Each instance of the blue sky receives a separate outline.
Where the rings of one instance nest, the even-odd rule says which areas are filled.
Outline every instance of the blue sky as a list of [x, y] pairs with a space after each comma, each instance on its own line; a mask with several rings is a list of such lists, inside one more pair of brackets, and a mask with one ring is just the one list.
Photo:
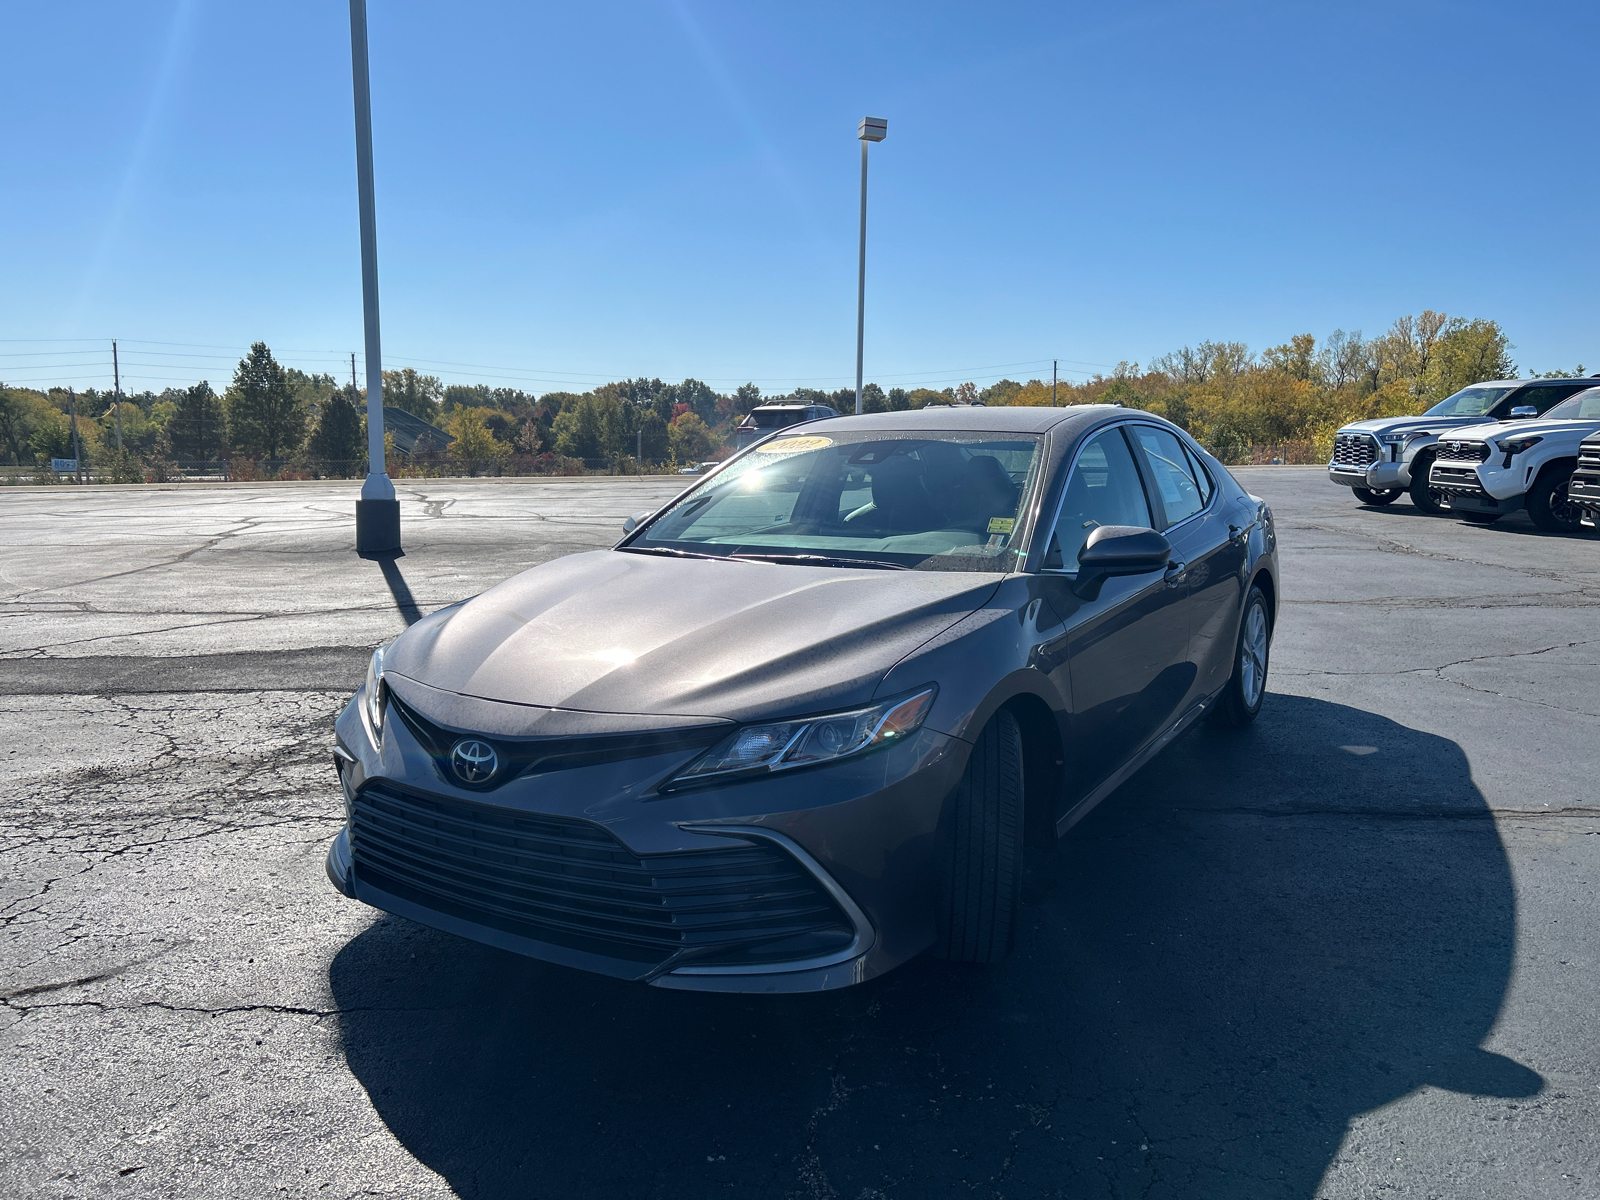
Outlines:
[[[1046, 376], [1053, 356], [1071, 378], [1212, 337], [1263, 346], [1340, 327], [1377, 334], [1398, 315], [1430, 308], [1503, 322], [1524, 368], [1600, 367], [1593, 63], [1600, 5], [1521, 3], [748, 4], [694, 0], [569, 4], [369, 0], [385, 365], [543, 392], [632, 375], [699, 376], [723, 391], [752, 379], [767, 392], [853, 383], [859, 117], [887, 117], [889, 139], [871, 150], [866, 377], [893, 387]], [[8, 67], [0, 79], [0, 380], [99, 387], [109, 381], [108, 339], [123, 339], [125, 388], [225, 379], [249, 342], [264, 338], [287, 364], [346, 373], [361, 321], [347, 6], [340, 0], [244, 5], [213, 0], [35, 4], [0, 5]]]

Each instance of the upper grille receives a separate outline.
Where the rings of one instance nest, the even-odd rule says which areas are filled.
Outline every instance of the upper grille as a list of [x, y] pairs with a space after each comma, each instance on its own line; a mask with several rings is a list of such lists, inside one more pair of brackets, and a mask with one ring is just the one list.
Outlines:
[[1364, 468], [1376, 462], [1379, 456], [1378, 442], [1371, 435], [1363, 434], [1340, 433], [1335, 436], [1332, 464], [1353, 467]]
[[659, 965], [683, 951], [697, 963], [762, 963], [807, 958], [846, 947], [855, 937], [851, 923], [814, 875], [773, 843], [638, 856], [598, 824], [423, 794], [375, 780], [356, 794], [350, 827], [355, 873], [361, 881], [427, 908], [534, 940], [649, 965]]
[[1588, 471], [1600, 471], [1600, 443], [1592, 443], [1586, 442], [1580, 445], [1578, 461], [1578, 469]]
[[1490, 451], [1487, 443], [1479, 441], [1439, 441], [1436, 458], [1442, 460], [1477, 462], [1484, 462], [1488, 460]]

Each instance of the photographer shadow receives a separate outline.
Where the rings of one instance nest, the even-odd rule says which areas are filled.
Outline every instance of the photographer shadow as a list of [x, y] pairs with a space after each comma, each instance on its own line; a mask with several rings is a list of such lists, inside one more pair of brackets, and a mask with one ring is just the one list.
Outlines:
[[395, 1137], [464, 1197], [750, 1195], [754, 1196], [1097, 1195], [1156, 1197], [1312, 1197], [1352, 1118], [1427, 1086], [1484, 1096], [1527, 1097], [1543, 1086], [1535, 1072], [1480, 1048], [1497, 1015], [1512, 970], [1513, 890], [1506, 855], [1459, 746], [1357, 709], [1275, 694], [1257, 724], [1243, 733], [1196, 732], [1172, 746], [1065, 838], [1048, 880], [1033, 883], [1014, 955], [1001, 967], [960, 967], [923, 957], [868, 985], [814, 996], [748, 997], [671, 992], [565, 971], [383, 916], [339, 951], [330, 971], [348, 1063]]

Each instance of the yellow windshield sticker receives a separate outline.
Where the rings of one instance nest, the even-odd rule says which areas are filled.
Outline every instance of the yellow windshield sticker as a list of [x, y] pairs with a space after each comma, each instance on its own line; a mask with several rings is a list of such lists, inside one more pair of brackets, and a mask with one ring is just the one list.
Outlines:
[[1012, 532], [1014, 527], [1014, 518], [995, 517], [990, 519], [987, 531], [992, 534], [998, 533], [1003, 534], [1008, 534]]
[[790, 454], [818, 450], [833, 444], [833, 439], [822, 436], [800, 436], [779, 439], [758, 448], [761, 453]]

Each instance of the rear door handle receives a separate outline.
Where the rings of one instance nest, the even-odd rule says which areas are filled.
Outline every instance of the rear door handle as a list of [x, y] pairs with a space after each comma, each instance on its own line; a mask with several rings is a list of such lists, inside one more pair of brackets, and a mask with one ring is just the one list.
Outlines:
[[1168, 564], [1163, 580], [1169, 588], [1176, 588], [1186, 581], [1187, 564], [1182, 562]]
[[1247, 538], [1247, 528], [1243, 528], [1236, 526], [1230, 524], [1229, 529], [1230, 533], [1229, 540], [1233, 545], [1242, 544]]

